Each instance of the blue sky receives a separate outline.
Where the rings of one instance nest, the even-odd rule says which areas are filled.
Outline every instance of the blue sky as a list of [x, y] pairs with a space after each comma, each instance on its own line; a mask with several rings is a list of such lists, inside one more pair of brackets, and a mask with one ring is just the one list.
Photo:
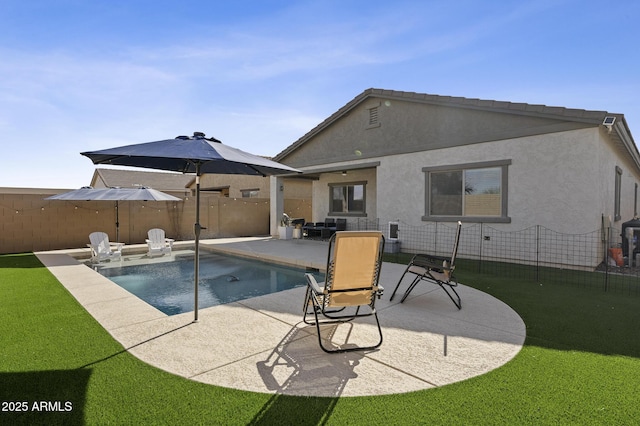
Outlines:
[[588, 109], [624, 113], [636, 142], [640, 142], [640, 2], [629, 0], [613, 2], [566, 0], [506, 1], [364, 1], [356, 0], [280, 1], [276, 0], [180, 1], [0, 0], [0, 187], [75, 188], [89, 184], [95, 166], [79, 152], [170, 138], [198, 130], [253, 154], [274, 156], [368, 87]]

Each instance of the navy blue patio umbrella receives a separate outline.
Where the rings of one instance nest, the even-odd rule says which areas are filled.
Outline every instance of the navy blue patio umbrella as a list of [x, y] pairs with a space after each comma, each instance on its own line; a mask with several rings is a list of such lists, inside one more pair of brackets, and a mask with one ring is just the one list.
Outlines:
[[81, 154], [91, 159], [94, 164], [116, 165], [148, 168], [189, 173], [194, 173], [196, 177], [196, 217], [194, 226], [195, 238], [195, 253], [194, 266], [195, 272], [194, 295], [194, 321], [198, 320], [199, 243], [202, 228], [200, 224], [200, 175], [205, 174], [231, 174], [265, 176], [301, 173], [298, 170], [262, 157], [254, 155], [226, 145], [214, 138], [207, 138], [204, 133], [194, 132], [193, 136], [179, 136], [173, 139], [130, 145], [96, 151], [82, 152]]

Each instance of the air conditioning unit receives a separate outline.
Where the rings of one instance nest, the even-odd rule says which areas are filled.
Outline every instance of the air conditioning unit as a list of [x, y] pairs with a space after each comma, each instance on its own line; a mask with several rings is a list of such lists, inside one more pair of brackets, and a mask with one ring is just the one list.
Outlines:
[[388, 225], [388, 236], [387, 240], [390, 241], [397, 241], [399, 237], [399, 226], [398, 222], [389, 222]]

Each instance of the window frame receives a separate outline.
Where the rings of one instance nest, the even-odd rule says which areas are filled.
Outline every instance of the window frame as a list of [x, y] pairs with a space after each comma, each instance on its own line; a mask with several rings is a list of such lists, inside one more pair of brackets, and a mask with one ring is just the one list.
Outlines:
[[[327, 184], [329, 188], [328, 195], [329, 207], [328, 211], [327, 216], [354, 217], [367, 217], [366, 209], [367, 199], [366, 195], [367, 189], [367, 181], [353, 181], [351, 182], [335, 182]], [[333, 189], [336, 187], [343, 187], [356, 186], [361, 184], [363, 188], [363, 211], [348, 212], [336, 211], [332, 211], [333, 203]]]
[[[439, 166], [423, 167], [422, 171], [425, 175], [425, 186], [424, 190], [425, 196], [425, 207], [423, 221], [448, 222], [464, 221], [468, 222], [491, 223], [510, 223], [511, 219], [508, 215], [508, 173], [509, 167], [512, 163], [511, 159], [502, 160], [472, 163], [467, 163]], [[496, 168], [501, 167], [501, 216], [476, 216], [454, 215], [450, 216], [430, 214], [431, 192], [431, 172], [459, 171], [463, 172], [467, 170], [489, 168]]]
[[242, 189], [240, 190], [241, 194], [241, 198], [258, 198], [259, 196], [260, 189], [258, 188], [251, 188], [249, 189]]

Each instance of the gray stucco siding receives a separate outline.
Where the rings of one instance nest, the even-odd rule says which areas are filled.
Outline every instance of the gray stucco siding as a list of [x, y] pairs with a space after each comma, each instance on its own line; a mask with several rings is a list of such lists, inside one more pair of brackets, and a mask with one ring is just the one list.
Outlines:
[[446, 106], [394, 101], [385, 102], [378, 100], [380, 104], [378, 116], [379, 126], [369, 127], [369, 103], [357, 107], [335, 121], [321, 132], [316, 134], [308, 141], [286, 156], [285, 161], [290, 166], [300, 168], [329, 164], [339, 161], [354, 161], [408, 153], [412, 154], [427, 151], [530, 136], [584, 128], [588, 124], [528, 115], [507, 114], [485, 110], [447, 107]]
[[[329, 215], [329, 185], [333, 183], [366, 182], [366, 219], [379, 219], [381, 224], [388, 220], [398, 220], [417, 226], [430, 219], [426, 211], [427, 186], [424, 175], [429, 168], [470, 164], [506, 164], [507, 178], [505, 190], [507, 212], [501, 219], [470, 218], [471, 223], [481, 221], [504, 231], [519, 230], [538, 225], [563, 233], [585, 233], [600, 229], [603, 216], [614, 218], [616, 166], [622, 171], [620, 193], [620, 221], [613, 223], [617, 227], [634, 215], [636, 186], [640, 181], [637, 153], [624, 141], [631, 140], [630, 134], [601, 125], [605, 111], [573, 110], [557, 107], [421, 95], [412, 93], [379, 91], [374, 89], [346, 105], [282, 153], [278, 159], [288, 165], [310, 172], [315, 169], [319, 178], [313, 182], [313, 221], [320, 221]], [[346, 177], [339, 172], [347, 169]]]
[[496, 225], [503, 229], [521, 229], [535, 225], [542, 225], [561, 232], [588, 232], [599, 228], [601, 215], [606, 213], [607, 195], [597, 196], [614, 183], [604, 175], [613, 176], [614, 166], [610, 159], [602, 159], [606, 153], [597, 156], [599, 141], [594, 136], [595, 130], [584, 129], [550, 135], [519, 138], [424, 152], [384, 157], [378, 170], [378, 194], [386, 194], [378, 198], [378, 213], [381, 218], [398, 219], [415, 225], [425, 215], [424, 209], [426, 192], [423, 168], [464, 163], [479, 163], [510, 159], [508, 191], [508, 213], [512, 223]]

